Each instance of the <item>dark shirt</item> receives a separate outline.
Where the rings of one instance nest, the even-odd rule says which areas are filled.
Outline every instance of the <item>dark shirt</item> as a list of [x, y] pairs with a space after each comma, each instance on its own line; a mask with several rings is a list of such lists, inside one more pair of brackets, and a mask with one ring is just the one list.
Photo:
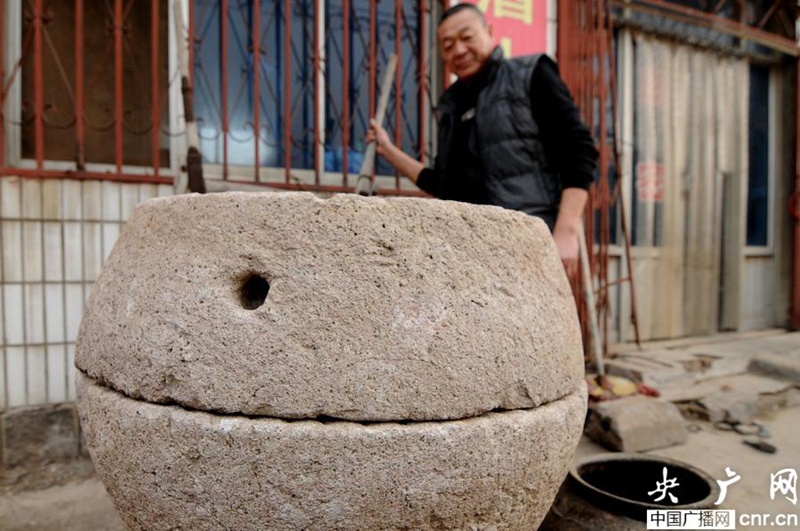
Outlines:
[[[598, 154], [589, 130], [582, 121], [569, 91], [559, 75], [556, 63], [543, 55], [533, 70], [529, 92], [533, 117], [539, 127], [548, 164], [561, 178], [563, 188], [573, 187], [587, 189], [593, 180]], [[424, 168], [418, 177], [417, 184], [420, 189], [440, 198], [480, 204], [488, 203], [483, 183], [483, 171], [473, 132], [474, 124], [474, 112], [480, 92], [488, 85], [490, 74], [491, 63], [471, 79], [465, 81], [456, 94], [457, 118], [453, 133], [451, 163], [446, 175], [432, 168]]]

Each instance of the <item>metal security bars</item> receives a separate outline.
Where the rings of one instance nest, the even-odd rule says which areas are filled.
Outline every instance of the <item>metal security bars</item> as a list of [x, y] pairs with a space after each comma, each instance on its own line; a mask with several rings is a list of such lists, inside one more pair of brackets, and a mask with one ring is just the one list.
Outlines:
[[[44, 178], [104, 179], [131, 182], [169, 183], [180, 168], [183, 136], [180, 76], [176, 63], [176, 46], [188, 46], [194, 103], [207, 175], [227, 180], [322, 191], [349, 191], [364, 154], [363, 138], [375, 108], [378, 80], [390, 53], [401, 57], [386, 124], [398, 145], [421, 160], [427, 160], [433, 148], [431, 103], [445, 82], [435, 60], [435, 19], [448, 2], [419, 0], [302, 0], [287, 2], [272, 0], [182, 0], [187, 34], [176, 35], [172, 0], [0, 0], [0, 37], [4, 44], [0, 65], [2, 123], [0, 127], [0, 174]], [[391, 177], [382, 180], [382, 192], [403, 193], [414, 189], [381, 160], [375, 173]]]

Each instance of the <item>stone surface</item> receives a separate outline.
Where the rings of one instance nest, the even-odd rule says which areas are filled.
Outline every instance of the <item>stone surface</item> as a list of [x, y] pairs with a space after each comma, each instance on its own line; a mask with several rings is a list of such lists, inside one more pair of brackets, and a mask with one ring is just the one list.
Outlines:
[[[91, 293], [78, 338], [76, 365], [94, 379], [129, 396], [151, 402], [169, 402], [200, 410], [286, 418], [330, 417], [354, 420], [418, 420], [466, 418], [499, 409], [533, 408], [568, 395], [582, 385], [583, 362], [580, 332], [571, 291], [548, 229], [541, 220], [502, 208], [433, 200], [364, 198], [348, 194], [321, 201], [311, 194], [234, 193], [155, 199], [136, 207]], [[264, 305], [252, 309], [259, 282], [248, 283], [250, 294], [243, 303], [241, 288], [253, 274], [270, 282]]]
[[672, 403], [659, 399], [641, 396], [634, 396], [598, 403], [592, 405], [586, 430], [587, 436], [596, 442], [612, 450], [630, 452], [642, 452], [684, 443], [687, 436], [683, 418], [677, 407]]
[[[769, 352], [763, 352], [754, 356], [750, 365], [751, 370], [774, 377], [790, 381], [797, 385], [800, 385], [800, 354], [777, 354]], [[800, 351], [800, 346], [797, 347]]]
[[539, 526], [567, 472], [581, 432], [585, 410], [585, 388], [555, 402], [531, 410], [491, 413], [470, 419], [441, 422], [380, 423], [288, 421], [190, 411], [174, 406], [143, 403], [98, 385], [78, 373], [77, 388], [81, 419], [96, 468], [123, 519], [131, 529], [428, 529], [508, 529], [529, 531]]
[[761, 395], [770, 395], [782, 393], [791, 387], [791, 383], [778, 380], [754, 374], [739, 374], [739, 375], [709, 379], [684, 385], [676, 385], [660, 388], [661, 398], [673, 402], [684, 402], [697, 401], [703, 398], [719, 392], [736, 391], [752, 392]]
[[752, 421], [759, 411], [759, 395], [756, 391], [741, 389], [727, 388], [711, 394], [699, 400], [699, 404], [706, 413], [709, 421], [713, 422], [726, 421], [732, 423], [746, 423]]
[[1, 424], [3, 432], [1, 440], [3, 446], [2, 463], [4, 469], [19, 467], [32, 467], [79, 457], [79, 425], [74, 404], [64, 404], [64, 405], [16, 408], [2, 414]]

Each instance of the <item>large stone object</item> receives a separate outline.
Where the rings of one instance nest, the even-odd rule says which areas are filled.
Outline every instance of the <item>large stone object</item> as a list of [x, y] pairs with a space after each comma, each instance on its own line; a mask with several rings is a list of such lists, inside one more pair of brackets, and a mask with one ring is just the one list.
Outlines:
[[[134, 211], [94, 286], [79, 333], [75, 365], [93, 378], [132, 397], [210, 411], [290, 418], [331, 417], [354, 420], [432, 420], [465, 418], [494, 410], [536, 407], [562, 397], [576, 389], [584, 371], [577, 317], [566, 277], [544, 222], [509, 210], [438, 201], [366, 199], [349, 195], [322, 201], [310, 194], [233, 194], [165, 198], [147, 202]], [[241, 290], [261, 278], [269, 283], [269, 291], [263, 305], [251, 310]]]
[[80, 377], [78, 384], [87, 437], [97, 468], [122, 517], [131, 529], [275, 529], [342, 529], [365, 530], [394, 529], [513, 529], [528, 531], [538, 528], [566, 474], [579, 438], [586, 405], [581, 391], [539, 408], [498, 413], [449, 422], [386, 423], [366, 424], [347, 422], [290, 421], [217, 415], [169, 406], [141, 403]]
[[309, 194], [223, 194], [153, 200], [136, 209], [107, 261], [88, 302], [77, 345], [78, 403], [87, 444], [99, 474], [127, 525], [133, 529], [534, 529], [539, 525], [567, 471], [587, 411], [580, 332], [569, 286], [546, 226], [539, 220], [501, 209], [430, 200], [339, 197], [323, 201]]

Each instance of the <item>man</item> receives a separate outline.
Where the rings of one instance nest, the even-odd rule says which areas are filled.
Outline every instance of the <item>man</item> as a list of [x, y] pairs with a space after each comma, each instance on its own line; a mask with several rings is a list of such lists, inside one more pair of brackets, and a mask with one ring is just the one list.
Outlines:
[[396, 147], [380, 124], [372, 119], [367, 141], [376, 140], [378, 153], [388, 160], [400, 174], [408, 176], [421, 189], [439, 198], [481, 204], [491, 204], [522, 211], [542, 218], [551, 230], [561, 258], [570, 276], [576, 271], [578, 256], [578, 232], [596, 166], [597, 152], [588, 129], [581, 121], [568, 89], [560, 78], [555, 63], [543, 54], [506, 60], [500, 48], [494, 45], [492, 31], [481, 11], [472, 4], [459, 4], [445, 12], [440, 21], [437, 35], [443, 62], [459, 78], [443, 95], [437, 107], [439, 122], [438, 152], [433, 168], [428, 168]]

